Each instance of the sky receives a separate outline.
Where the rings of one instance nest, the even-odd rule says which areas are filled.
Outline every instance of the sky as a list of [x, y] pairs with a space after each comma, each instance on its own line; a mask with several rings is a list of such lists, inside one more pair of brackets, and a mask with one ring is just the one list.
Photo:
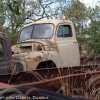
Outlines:
[[85, 3], [86, 6], [90, 6], [93, 7], [98, 4], [100, 5], [100, 0], [79, 0], [84, 3]]

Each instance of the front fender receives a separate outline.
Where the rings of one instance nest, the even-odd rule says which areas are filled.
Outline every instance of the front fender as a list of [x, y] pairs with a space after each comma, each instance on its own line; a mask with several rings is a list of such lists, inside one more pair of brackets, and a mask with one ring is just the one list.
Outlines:
[[44, 51], [42, 52], [43, 56], [43, 61], [49, 61], [49, 60], [53, 61], [56, 65], [57, 68], [63, 67], [63, 63], [60, 57], [59, 53], [58, 53], [54, 51]]
[[22, 53], [18, 55], [19, 54], [14, 55], [13, 58], [16, 63], [18, 62], [22, 63], [23, 66], [25, 66], [24, 69], [24, 71], [29, 70], [35, 70], [37, 67], [39, 63], [46, 61], [51, 60], [55, 63], [58, 68], [61, 67], [62, 63], [61, 65], [61, 60], [59, 54], [57, 52], [51, 51], [42, 51], [40, 52], [36, 52]]

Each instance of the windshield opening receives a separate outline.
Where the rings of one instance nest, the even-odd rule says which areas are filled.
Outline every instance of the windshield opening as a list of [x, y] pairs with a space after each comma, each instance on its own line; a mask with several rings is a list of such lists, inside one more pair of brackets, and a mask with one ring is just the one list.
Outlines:
[[37, 25], [34, 25], [34, 31], [33, 29], [32, 39], [40, 39], [47, 38], [51, 38], [53, 33], [53, 24], [41, 24]]
[[53, 31], [53, 24], [35, 24], [37, 25], [33, 25], [26, 27], [21, 31], [19, 39], [19, 42], [31, 39], [48, 39], [52, 37]]
[[31, 38], [32, 31], [33, 29], [33, 25], [26, 27], [23, 29], [22, 30], [20, 34], [19, 41], [23, 41], [28, 40]]

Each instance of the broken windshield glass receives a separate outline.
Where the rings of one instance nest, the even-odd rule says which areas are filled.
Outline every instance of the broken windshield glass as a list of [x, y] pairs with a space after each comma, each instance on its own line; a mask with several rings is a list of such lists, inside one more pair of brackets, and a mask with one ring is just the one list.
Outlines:
[[33, 25], [26, 27], [21, 31], [19, 39], [19, 42], [31, 39], [40, 39], [51, 38], [53, 33], [53, 24], [35, 24], [37, 25]]
[[45, 38], [43, 39], [47, 38], [51, 38], [53, 33], [53, 24], [37, 24], [39, 25], [35, 25], [34, 28], [33, 32], [32, 39], [42, 39]]

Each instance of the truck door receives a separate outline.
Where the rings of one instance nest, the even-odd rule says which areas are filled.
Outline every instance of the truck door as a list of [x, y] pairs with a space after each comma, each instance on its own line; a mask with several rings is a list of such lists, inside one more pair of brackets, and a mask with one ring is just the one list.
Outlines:
[[64, 67], [79, 66], [80, 64], [80, 60], [79, 49], [78, 44], [76, 39], [74, 27], [69, 24], [65, 23], [66, 24], [62, 24], [58, 25], [56, 35], [56, 40], [58, 48], [58, 51], [60, 55], [60, 59], [61, 65], [60, 66]]
[[0, 38], [0, 74], [8, 73], [7, 72], [9, 69], [8, 70], [8, 66], [7, 57], [8, 59], [7, 54], [7, 50], [6, 41], [2, 38]]

